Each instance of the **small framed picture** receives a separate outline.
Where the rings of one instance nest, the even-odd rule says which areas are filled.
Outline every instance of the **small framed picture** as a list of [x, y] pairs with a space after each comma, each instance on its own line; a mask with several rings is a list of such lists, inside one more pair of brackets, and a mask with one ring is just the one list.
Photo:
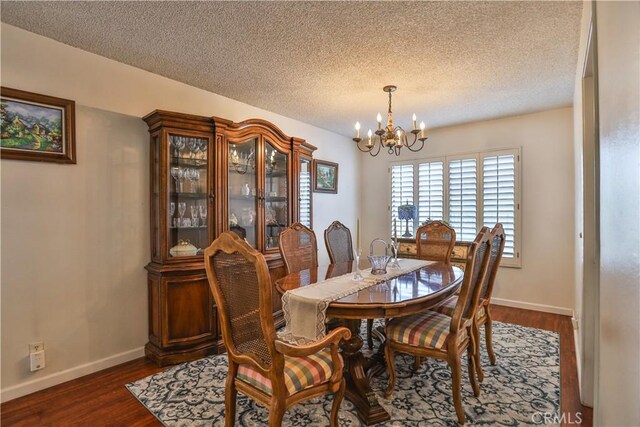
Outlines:
[[75, 135], [75, 105], [74, 101], [2, 87], [0, 91], [0, 118], [1, 122], [0, 147], [0, 154], [2, 159], [7, 159], [64, 163], [76, 164]]
[[330, 193], [337, 194], [338, 184], [338, 164], [331, 162], [319, 160], [314, 160], [313, 175], [313, 188], [314, 192]]

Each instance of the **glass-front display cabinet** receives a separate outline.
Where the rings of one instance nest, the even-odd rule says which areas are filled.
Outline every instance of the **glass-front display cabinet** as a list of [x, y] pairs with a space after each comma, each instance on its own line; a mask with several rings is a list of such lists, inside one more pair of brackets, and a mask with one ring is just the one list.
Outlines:
[[[311, 175], [312, 154], [315, 147], [301, 139], [287, 136], [273, 124], [257, 119], [236, 123], [222, 118], [197, 116], [163, 111], [154, 111], [143, 118], [149, 127], [151, 146], [150, 150], [151, 170], [151, 262], [147, 265], [149, 300], [149, 341], [145, 347], [146, 355], [160, 365], [173, 364], [206, 356], [224, 350], [214, 301], [210, 292], [203, 261], [203, 251], [222, 232], [232, 230], [265, 255], [273, 281], [287, 273], [278, 248], [278, 235], [292, 223], [299, 221], [310, 227], [312, 218]], [[274, 317], [278, 325], [282, 323], [280, 298], [274, 298]]]

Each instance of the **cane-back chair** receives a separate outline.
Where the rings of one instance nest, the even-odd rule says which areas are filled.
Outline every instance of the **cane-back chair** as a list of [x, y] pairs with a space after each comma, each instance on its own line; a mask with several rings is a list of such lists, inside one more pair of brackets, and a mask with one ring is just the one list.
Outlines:
[[433, 221], [418, 228], [416, 236], [417, 255], [419, 259], [444, 262], [449, 264], [451, 256], [456, 240], [456, 234], [455, 230], [446, 224], [440, 221]]
[[324, 232], [325, 243], [331, 264], [338, 263], [352, 262], [354, 258], [351, 231], [339, 221], [334, 221]]
[[473, 316], [477, 309], [481, 285], [487, 270], [491, 249], [491, 236], [488, 228], [484, 226], [468, 250], [467, 263], [458, 299], [452, 317], [431, 310], [413, 315], [395, 318], [388, 322], [386, 329], [387, 344], [385, 348], [385, 352], [389, 373], [389, 382], [386, 392], [386, 397], [391, 398], [396, 380], [394, 352], [399, 352], [421, 357], [431, 357], [447, 361], [452, 373], [452, 391], [454, 405], [458, 420], [462, 424], [465, 420], [461, 397], [461, 363], [460, 358], [466, 349], [470, 382], [475, 396], [479, 396], [480, 390], [475, 371], [475, 338], [473, 332]]
[[289, 274], [316, 267], [318, 266], [317, 243], [315, 232], [297, 221], [279, 234], [279, 249], [287, 269], [287, 273]]
[[338, 410], [344, 393], [343, 362], [338, 350], [339, 342], [350, 337], [350, 331], [343, 327], [335, 329], [319, 341], [303, 346], [292, 346], [277, 339], [272, 312], [272, 287], [268, 268], [264, 256], [232, 232], [224, 232], [204, 252], [206, 273], [218, 310], [224, 344], [228, 355], [228, 374], [225, 387], [225, 426], [234, 426], [235, 420], [237, 391], [241, 392], [269, 408], [269, 427], [280, 426], [286, 409], [298, 402], [329, 393], [335, 393], [330, 419], [331, 426], [337, 426]]
[[[485, 341], [489, 358], [492, 365], [496, 365], [496, 358], [492, 344], [492, 320], [490, 306], [490, 302], [497, 273], [505, 246], [505, 233], [502, 224], [498, 222], [491, 231], [492, 240], [491, 253], [486, 275], [481, 288], [477, 313], [476, 311], [474, 330], [476, 347], [476, 363], [478, 378], [482, 382], [484, 378], [484, 374], [480, 362], [480, 327], [485, 325]], [[433, 310], [451, 317], [457, 301], [457, 295], [446, 301]]]

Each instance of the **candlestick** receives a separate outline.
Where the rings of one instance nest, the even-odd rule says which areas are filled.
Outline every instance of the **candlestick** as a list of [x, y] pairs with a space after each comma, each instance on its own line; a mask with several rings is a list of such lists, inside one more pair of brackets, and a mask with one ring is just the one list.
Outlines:
[[394, 218], [394, 237], [397, 244], [397, 223], [396, 225], [397, 219]]

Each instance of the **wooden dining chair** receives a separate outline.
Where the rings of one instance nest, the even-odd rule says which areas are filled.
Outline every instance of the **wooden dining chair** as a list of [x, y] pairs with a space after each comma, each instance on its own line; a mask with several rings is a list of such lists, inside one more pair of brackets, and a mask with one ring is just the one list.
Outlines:
[[491, 236], [488, 228], [484, 226], [468, 250], [467, 263], [458, 299], [452, 317], [431, 310], [413, 315], [391, 319], [386, 327], [386, 342], [385, 353], [389, 374], [389, 383], [385, 393], [387, 398], [391, 398], [396, 380], [394, 352], [399, 352], [421, 357], [431, 357], [447, 361], [452, 373], [452, 390], [454, 406], [459, 423], [464, 424], [465, 418], [461, 397], [461, 365], [460, 358], [466, 349], [470, 382], [475, 396], [479, 396], [480, 390], [476, 377], [475, 338], [473, 332], [473, 316], [477, 309], [481, 286], [487, 271], [491, 249]]
[[217, 305], [224, 344], [228, 355], [228, 373], [225, 386], [225, 425], [229, 427], [235, 424], [236, 400], [238, 391], [263, 404], [269, 409], [269, 427], [280, 426], [286, 409], [299, 402], [329, 393], [335, 393], [330, 418], [331, 426], [337, 426], [339, 407], [344, 394], [343, 361], [337, 350], [341, 340], [350, 338], [350, 331], [343, 327], [335, 329], [319, 341], [302, 346], [292, 346], [277, 339], [272, 312], [272, 287], [268, 267], [263, 255], [232, 232], [224, 232], [204, 252], [205, 267], [211, 290]]
[[297, 221], [279, 234], [279, 249], [287, 270], [287, 274], [295, 273], [303, 270], [318, 267], [317, 242], [315, 232]]
[[446, 224], [440, 221], [433, 221], [418, 228], [416, 236], [417, 255], [419, 259], [444, 262], [449, 264], [451, 256], [456, 240], [456, 234], [455, 230]]
[[[497, 273], [504, 250], [506, 236], [503, 227], [501, 223], [497, 223], [491, 231], [492, 240], [491, 253], [488, 268], [480, 292], [478, 307], [475, 317], [474, 328], [475, 342], [477, 347], [475, 355], [478, 379], [482, 382], [484, 378], [484, 374], [480, 362], [480, 327], [485, 326], [485, 341], [489, 358], [492, 365], [496, 365], [496, 357], [493, 349], [492, 340], [492, 320], [490, 306], [491, 298]], [[455, 307], [457, 297], [452, 297], [433, 310], [451, 316]]]
[[339, 221], [333, 221], [330, 225], [324, 232], [324, 239], [331, 264], [351, 262], [354, 260], [354, 255], [352, 241], [351, 231]]

